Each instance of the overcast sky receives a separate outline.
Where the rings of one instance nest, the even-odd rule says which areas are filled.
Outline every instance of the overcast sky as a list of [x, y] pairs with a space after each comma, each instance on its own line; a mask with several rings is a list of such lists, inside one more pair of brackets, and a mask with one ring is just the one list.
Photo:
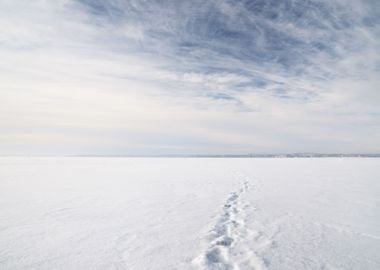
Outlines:
[[62, 155], [95, 154], [99, 155], [228, 154], [299, 152], [348, 153], [353, 152], [380, 153], [380, 0], [328, 0], [324, 1], [292, 0], [73, 0], [0, 0], [0, 155]]

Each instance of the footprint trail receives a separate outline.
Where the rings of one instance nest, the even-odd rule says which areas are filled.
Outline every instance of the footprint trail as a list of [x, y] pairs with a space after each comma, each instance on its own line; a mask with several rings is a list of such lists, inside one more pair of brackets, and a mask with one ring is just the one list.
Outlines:
[[251, 248], [259, 238], [261, 243], [265, 237], [261, 232], [250, 229], [246, 223], [247, 215], [247, 211], [255, 211], [254, 207], [247, 202], [246, 197], [255, 187], [248, 177], [238, 173], [238, 177], [243, 180], [240, 188], [236, 191], [230, 193], [222, 208], [222, 212], [206, 238], [205, 248], [201, 253], [193, 262], [198, 267], [195, 269], [210, 270], [233, 270], [256, 269], [254, 270], [266, 269], [264, 261]]

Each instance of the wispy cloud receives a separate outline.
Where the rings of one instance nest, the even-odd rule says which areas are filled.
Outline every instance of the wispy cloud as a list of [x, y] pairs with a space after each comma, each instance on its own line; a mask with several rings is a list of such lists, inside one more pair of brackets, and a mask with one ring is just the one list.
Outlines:
[[312, 151], [319, 152], [380, 152], [380, 78], [379, 74], [380, 64], [380, 5], [375, 1], [299, 1], [295, 0], [265, 1], [196, 0], [190, 1], [61, 0], [57, 1], [16, 1], [0, 1], [0, 144], [2, 154], [93, 154], [254, 153]]

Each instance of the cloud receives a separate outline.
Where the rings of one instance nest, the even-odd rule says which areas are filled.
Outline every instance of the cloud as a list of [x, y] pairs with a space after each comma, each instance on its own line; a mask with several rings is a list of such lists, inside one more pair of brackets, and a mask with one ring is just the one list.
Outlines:
[[8, 0], [0, 2], [0, 138], [1, 154], [200, 154], [298, 152], [380, 152], [379, 97], [378, 93], [380, 60], [378, 49], [380, 45], [380, 5], [375, 1], [300, 1], [296, 0], [266, 1], [236, 1], [224, 0], [200, 1], [137, 1], [109, 0], [13, 1]]

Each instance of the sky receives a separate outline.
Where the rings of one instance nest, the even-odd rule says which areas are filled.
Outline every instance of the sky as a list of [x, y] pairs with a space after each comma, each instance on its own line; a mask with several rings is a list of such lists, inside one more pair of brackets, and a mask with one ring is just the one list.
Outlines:
[[309, 152], [326, 153], [380, 153], [380, 1], [368, 0], [162, 0], [0, 0], [0, 155], [134, 155], [261, 154]]

